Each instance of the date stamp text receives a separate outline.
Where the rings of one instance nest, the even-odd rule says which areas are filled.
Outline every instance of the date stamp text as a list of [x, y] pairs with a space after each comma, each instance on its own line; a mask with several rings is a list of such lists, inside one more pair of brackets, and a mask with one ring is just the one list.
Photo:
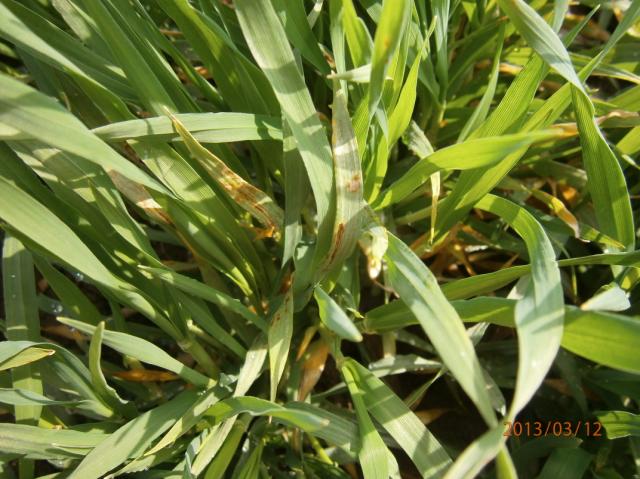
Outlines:
[[587, 437], [603, 437], [602, 424], [598, 421], [513, 421], [508, 421], [504, 423], [506, 429], [502, 435], [509, 437], [513, 436], [518, 437], [524, 436], [531, 437], [541, 437], [545, 436], [566, 437], [586, 436]]

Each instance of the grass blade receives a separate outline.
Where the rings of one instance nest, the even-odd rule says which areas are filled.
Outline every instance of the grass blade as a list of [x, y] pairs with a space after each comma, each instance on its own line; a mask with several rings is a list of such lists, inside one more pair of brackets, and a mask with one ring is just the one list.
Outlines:
[[53, 400], [30, 390], [15, 388], [0, 388], [0, 403], [18, 406], [42, 406], [59, 405], [72, 406], [80, 403], [83, 401], [67, 400]]
[[351, 320], [334, 300], [320, 287], [316, 287], [314, 294], [319, 310], [320, 318], [323, 324], [330, 330], [336, 334], [341, 338], [351, 341], [358, 342], [362, 341], [362, 336]]
[[607, 438], [614, 439], [631, 436], [640, 436], [640, 417], [636, 414], [625, 411], [606, 411], [597, 414], [598, 419], [605, 429], [606, 431]]
[[[319, 272], [316, 279], [320, 280], [326, 274], [330, 275], [340, 269], [345, 261], [352, 253], [360, 236], [364, 203], [362, 189], [362, 174], [355, 136], [348, 114], [345, 92], [341, 89], [336, 89], [334, 94], [332, 127], [333, 131], [332, 139], [335, 177], [336, 207], [331, 247], [326, 258], [319, 267]], [[338, 88], [335, 82], [333, 88]]]
[[282, 378], [286, 364], [288, 360], [293, 330], [293, 293], [291, 288], [285, 294], [280, 303], [271, 320], [268, 332], [268, 343], [270, 371], [270, 398], [273, 403], [276, 397], [278, 386]]
[[462, 323], [454, 309], [444, 296], [432, 274], [417, 256], [399, 239], [389, 233], [389, 248], [385, 256], [389, 270], [389, 279], [390, 283], [418, 320], [441, 357], [444, 364], [449, 368], [464, 390], [475, 403], [486, 422], [490, 425], [495, 424], [495, 418], [476, 354]]
[[[263, 115], [257, 115], [245, 113], [219, 112], [221, 113], [187, 113], [174, 115], [183, 127], [191, 133], [196, 140], [202, 143], [224, 143], [240, 141], [273, 140], [282, 140], [281, 125], [279, 119]], [[137, 138], [147, 138], [170, 141], [181, 140], [180, 135], [176, 134], [173, 122], [165, 116], [123, 121], [109, 124], [92, 130], [94, 134], [105, 141], [116, 141]]]
[[364, 367], [352, 360], [346, 360], [344, 367], [348, 368], [359, 388], [363, 393], [362, 397], [369, 412], [389, 433], [406, 452], [424, 477], [442, 477], [445, 470], [450, 464], [450, 458], [437, 440], [400, 398]]
[[538, 15], [534, 9], [522, 0], [498, 0], [499, 7], [506, 12], [512, 22], [531, 47], [553, 68], [580, 91], [584, 94], [584, 88], [581, 81], [575, 71], [568, 53], [562, 42], [550, 26]]
[[203, 168], [228, 194], [238, 205], [247, 211], [253, 216], [272, 234], [280, 230], [283, 224], [284, 214], [277, 204], [266, 194], [246, 181], [237, 174], [227, 167], [225, 163], [199, 143], [176, 117], [172, 115], [171, 119], [176, 130], [191, 153], [198, 161]]
[[164, 404], [144, 413], [121, 427], [98, 444], [86, 456], [83, 460], [74, 470], [69, 477], [73, 479], [83, 478], [92, 479], [103, 477], [106, 473], [120, 465], [128, 459], [140, 456], [153, 440], [170, 427], [186, 410], [195, 400], [197, 396], [194, 392], [186, 391]]
[[375, 35], [371, 63], [372, 65], [368, 96], [368, 103], [369, 117], [372, 117], [382, 96], [384, 80], [391, 59], [399, 46], [410, 18], [411, 2], [404, 0], [383, 0], [382, 11]]
[[327, 421], [312, 413], [278, 405], [272, 402], [253, 397], [243, 396], [245, 397], [236, 397], [227, 399], [218, 403], [210, 409], [208, 414], [214, 417], [219, 421], [232, 417], [240, 413], [245, 412], [255, 416], [269, 415], [283, 422], [294, 425], [309, 432], [314, 432], [327, 425]]
[[[89, 367], [91, 374], [93, 386], [96, 393], [104, 403], [109, 405], [115, 410], [125, 411], [123, 407], [128, 403], [119, 397], [115, 389], [108, 385], [101, 368], [101, 353], [102, 341], [104, 333], [104, 322], [100, 322], [95, 329], [90, 343], [89, 352]], [[128, 412], [132, 412], [130, 408]]]
[[279, 101], [283, 114], [291, 128], [304, 162], [314, 194], [318, 215], [318, 222], [322, 230], [328, 226], [331, 200], [333, 196], [332, 165], [330, 149], [310, 96], [296, 65], [284, 31], [272, 6], [267, 2], [253, 2], [249, 0], [240, 0], [235, 3], [241, 28], [256, 60], [267, 76]]
[[107, 436], [102, 433], [89, 433], [72, 430], [46, 429], [33, 426], [2, 423], [0, 427], [0, 446], [5, 453], [32, 459], [76, 459], [87, 455], [93, 447], [105, 440]]
[[491, 165], [498, 162], [508, 155], [526, 148], [536, 142], [541, 142], [565, 135], [561, 131], [548, 130], [529, 133], [521, 133], [496, 137], [473, 139], [438, 150], [421, 159], [406, 173], [383, 192], [373, 205], [376, 210], [398, 202], [407, 196], [416, 188], [427, 180], [433, 174], [439, 171], [457, 169], [466, 170]]
[[359, 458], [365, 479], [388, 479], [389, 473], [387, 459], [389, 452], [369, 416], [363, 397], [363, 392], [359, 389], [351, 372], [348, 366], [344, 366], [341, 371], [350, 393], [358, 419], [361, 441], [359, 454]]
[[[6, 338], [10, 341], [38, 341], [40, 337], [40, 323], [36, 303], [34, 267], [31, 255], [19, 241], [8, 235], [4, 240], [2, 251], [2, 271], [4, 306], [6, 317]], [[38, 364], [25, 364], [19, 367], [14, 367], [11, 372], [12, 388], [23, 389], [39, 395], [44, 391]], [[43, 408], [37, 404], [14, 405], [14, 417], [17, 424], [37, 425]], [[30, 461], [20, 461], [19, 466], [20, 477], [28, 479], [34, 477], [34, 464]]]
[[[177, 374], [193, 384], [200, 387], [206, 387], [213, 383], [211, 379], [192, 369], [186, 366], [172, 357], [159, 347], [143, 339], [127, 334], [114, 331], [104, 331], [103, 336], [104, 343], [122, 354], [133, 357], [143, 362], [157, 366]], [[87, 334], [94, 334], [98, 328], [72, 319], [59, 317], [57, 321], [75, 328]]]
[[4, 93], [0, 99], [0, 123], [8, 124], [28, 138], [36, 138], [62, 150], [76, 154], [103, 167], [106, 171], [115, 170], [128, 178], [152, 189], [171, 196], [169, 192], [157, 182], [117, 154], [88, 130], [79, 120], [65, 110], [54, 100], [19, 82], [4, 75], [0, 75], [0, 87]]
[[632, 250], [635, 244], [635, 231], [632, 210], [624, 175], [617, 159], [607, 143], [594, 119], [595, 112], [590, 100], [576, 90], [572, 90], [572, 97], [581, 141], [583, 162], [588, 176], [588, 185], [593, 201], [599, 226], [603, 232], [624, 244], [627, 249]]
[[498, 215], [510, 224], [525, 240], [531, 261], [531, 284], [524, 289], [524, 296], [518, 301], [515, 312], [515, 321], [518, 332], [519, 354], [516, 390], [510, 410], [510, 417], [514, 417], [523, 408], [539, 387], [550, 368], [559, 348], [562, 336], [564, 309], [564, 302], [559, 269], [556, 263], [553, 248], [541, 225], [523, 209], [505, 199], [489, 195], [478, 203], [479, 207]]

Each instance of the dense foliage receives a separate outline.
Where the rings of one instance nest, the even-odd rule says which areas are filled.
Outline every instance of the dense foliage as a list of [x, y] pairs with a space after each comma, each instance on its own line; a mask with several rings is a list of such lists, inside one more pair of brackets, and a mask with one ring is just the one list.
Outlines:
[[4, 315], [0, 348], [0, 476], [86, 479], [127, 475], [142, 478], [365, 478], [462, 477], [628, 478], [640, 475], [640, 354], [639, 281], [640, 251], [636, 251], [640, 144], [640, 0], [622, 1], [467, 0], [0, 0], [0, 216]]

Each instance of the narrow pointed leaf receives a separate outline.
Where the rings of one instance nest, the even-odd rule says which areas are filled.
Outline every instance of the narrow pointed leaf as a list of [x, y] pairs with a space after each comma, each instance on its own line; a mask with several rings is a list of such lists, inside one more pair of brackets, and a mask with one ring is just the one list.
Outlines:
[[[159, 347], [141, 338], [127, 334], [114, 331], [104, 331], [103, 336], [103, 343], [116, 350], [122, 354], [130, 356], [149, 364], [164, 368], [177, 374], [193, 384], [203, 388], [211, 384], [212, 380], [192, 369], [186, 366], [172, 357]], [[94, 334], [97, 328], [93, 326], [71, 319], [61, 317], [57, 318], [61, 323], [66, 324], [88, 334]]]
[[341, 338], [346, 340], [358, 342], [362, 341], [362, 336], [352, 321], [332, 298], [320, 287], [316, 287], [314, 294], [319, 310], [320, 318], [323, 324], [330, 330], [336, 334]]
[[451, 371], [467, 394], [471, 397], [487, 423], [493, 425], [496, 421], [478, 360], [474, 348], [456, 311], [446, 299], [433, 275], [417, 256], [399, 239], [389, 233], [389, 248], [385, 256], [389, 270], [389, 281], [400, 297], [416, 317], [441, 357], [443, 362]]
[[272, 402], [275, 401], [278, 387], [288, 361], [293, 330], [293, 290], [290, 288], [283, 298], [281, 303], [271, 319], [268, 332], [268, 341], [270, 373], [270, 397]]
[[153, 440], [170, 427], [175, 421], [195, 400], [197, 396], [193, 391], [186, 391], [164, 404], [144, 413], [121, 427], [98, 444], [90, 452], [72, 472], [69, 477], [73, 479], [96, 479], [103, 476], [108, 472], [123, 463], [128, 459], [140, 456]]

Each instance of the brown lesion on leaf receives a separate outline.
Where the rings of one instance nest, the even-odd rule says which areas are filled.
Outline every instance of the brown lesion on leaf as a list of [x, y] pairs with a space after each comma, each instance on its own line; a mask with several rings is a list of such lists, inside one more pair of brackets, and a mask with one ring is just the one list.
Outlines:
[[143, 169], [145, 168], [145, 164], [136, 152], [131, 145], [129, 145], [126, 141], [121, 143], [121, 150], [124, 155], [133, 163], [139, 167]]
[[[187, 84], [192, 83], [189, 77], [182, 68], [178, 67], [173, 67], [178, 77], [183, 83]], [[212, 76], [210, 72], [206, 67], [199, 66], [194, 67], [194, 71], [201, 76], [206, 79], [211, 80]]]
[[276, 226], [272, 226], [268, 228], [252, 228], [255, 234], [253, 241], [258, 241], [267, 238], [277, 238], [279, 235], [278, 230], [274, 227]]
[[335, 70], [336, 68], [335, 60], [334, 59], [330, 52], [326, 51], [322, 51], [322, 52], [324, 58], [327, 62], [332, 70]]
[[132, 382], [165, 382], [178, 380], [179, 376], [171, 372], [143, 369], [133, 369], [135, 370], [111, 372], [107, 374], [110, 376], [115, 377]]
[[286, 274], [281, 283], [279, 290], [279, 294], [286, 294], [290, 289], [293, 283], [293, 275], [290, 269]]
[[339, 223], [336, 232], [334, 236], [334, 244], [333, 244], [327, 265], [331, 265], [333, 262], [337, 254], [340, 249], [342, 243], [345, 230], [345, 226], [344, 223]]
[[305, 360], [302, 366], [302, 377], [298, 391], [298, 400], [303, 402], [307, 395], [311, 392], [318, 382], [325, 368], [330, 350], [329, 344], [323, 339], [319, 339], [312, 344], [305, 356]]
[[60, 337], [78, 342], [83, 342], [87, 339], [82, 333], [66, 325], [62, 324], [46, 324], [41, 327], [41, 329], [44, 333]]
[[138, 207], [142, 209], [145, 213], [158, 222], [169, 226], [173, 226], [173, 222], [170, 216], [162, 207], [149, 193], [145, 187], [128, 179], [128, 178], [114, 170], [108, 170], [107, 173], [118, 190], [127, 198]]
[[362, 179], [360, 174], [356, 172], [347, 183], [346, 188], [349, 192], [354, 193], [360, 190], [362, 186]]
[[183, 32], [179, 31], [180, 30], [175, 30], [163, 28], [158, 29], [160, 33], [166, 36], [173, 37], [182, 37], [184, 36]]
[[218, 157], [198, 142], [178, 119], [168, 110], [166, 114], [170, 117], [176, 131], [181, 136], [192, 155], [215, 181], [219, 184], [234, 201], [258, 220], [266, 228], [265, 235], [273, 236], [281, 228], [284, 219], [282, 211], [268, 195], [243, 179], [232, 170]]
[[[291, 307], [287, 304], [293, 300], [293, 296], [290, 292], [290, 287], [286, 287], [283, 294], [285, 295], [283, 301], [278, 308], [276, 312], [275, 312], [271, 321], [271, 325], [272, 327], [282, 319], [284, 314], [286, 314], [289, 307]], [[281, 286], [280, 290], [283, 290], [284, 286]]]
[[310, 326], [305, 330], [304, 335], [300, 344], [298, 350], [296, 354], [296, 361], [299, 361], [306, 352], [313, 338], [318, 330], [318, 327], [314, 325], [315, 326]]

